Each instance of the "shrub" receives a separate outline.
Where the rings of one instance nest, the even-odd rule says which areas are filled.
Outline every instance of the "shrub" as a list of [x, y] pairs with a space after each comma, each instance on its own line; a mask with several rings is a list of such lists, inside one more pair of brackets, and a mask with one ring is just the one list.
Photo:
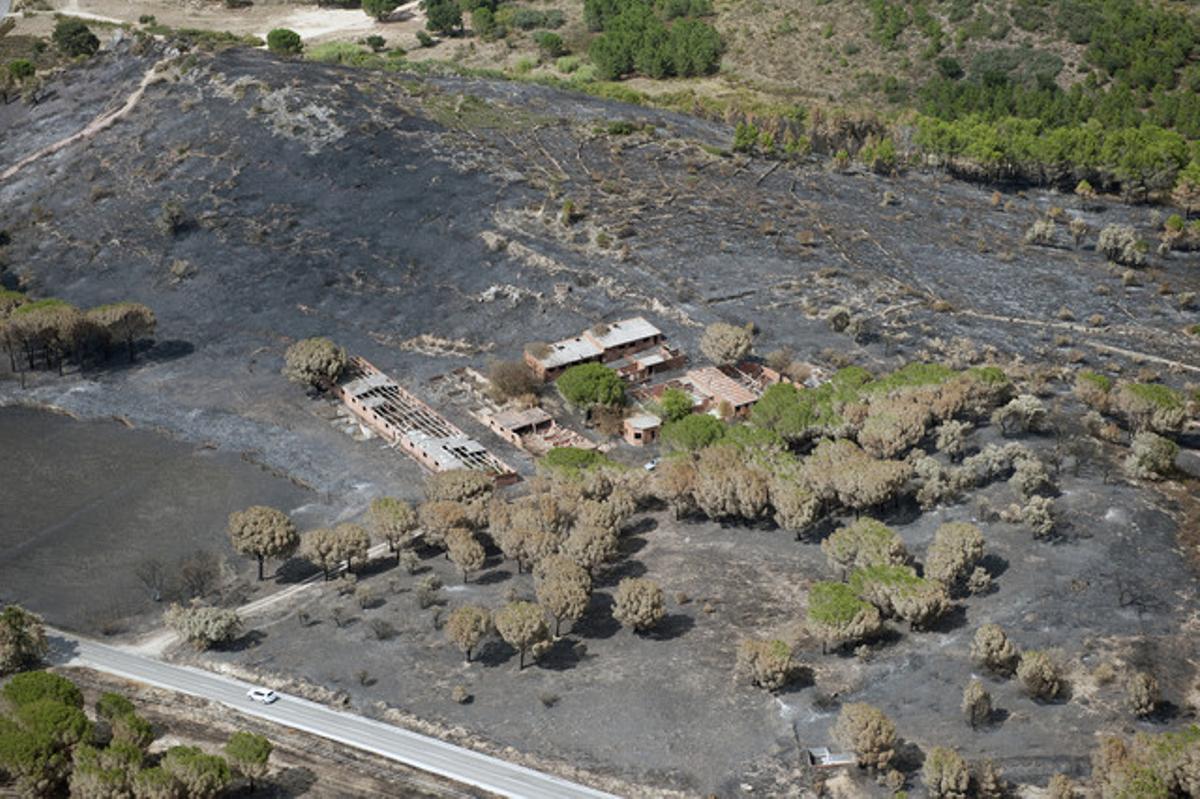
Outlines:
[[475, 9], [471, 12], [471, 20], [473, 29], [475, 34], [483, 38], [488, 39], [493, 38], [499, 28], [496, 22], [494, 13], [492, 9], [486, 6], [482, 6]]
[[431, 47], [436, 44], [436, 40], [423, 30], [418, 30], [415, 35], [420, 47], [425, 48]]
[[566, 400], [576, 406], [585, 407], [596, 405], [616, 406], [625, 404], [625, 384], [610, 368], [598, 363], [588, 363], [573, 366], [565, 371], [556, 382], [559, 391]]
[[911, 567], [896, 565], [874, 565], [856, 570], [851, 574], [849, 583], [852, 590], [858, 595], [878, 607], [881, 613], [908, 621], [914, 629], [926, 626], [944, 613], [950, 603], [945, 589], [941, 584], [920, 578]]
[[19, 82], [23, 81], [34, 76], [36, 69], [33, 63], [26, 59], [16, 59], [8, 63], [8, 71], [10, 76], [14, 79]]
[[1110, 393], [1113, 386], [1113, 380], [1107, 376], [1088, 370], [1081, 370], [1076, 376], [1074, 387], [1075, 396], [1085, 404], [1094, 409], [1102, 412], [1107, 409]]
[[525, 362], [517, 360], [511, 361], [497, 361], [491, 364], [488, 372], [488, 376], [494, 398], [498, 401], [502, 402], [536, 393], [539, 383], [533, 373]]
[[732, 146], [733, 152], [751, 152], [757, 143], [760, 134], [759, 130], [753, 123], [745, 122], [740, 122], [736, 127]]
[[31, 667], [41, 662], [49, 652], [49, 647], [42, 618], [17, 605], [6, 605], [0, 613], [0, 676]]
[[970, 771], [965, 760], [953, 749], [942, 747], [934, 747], [929, 750], [922, 768], [922, 774], [929, 796], [933, 799], [966, 799], [970, 785]]
[[1004, 434], [1008, 435], [1014, 432], [1038, 432], [1044, 429], [1047, 416], [1047, 411], [1043, 403], [1036, 397], [1030, 394], [1022, 394], [994, 412], [991, 419], [992, 423], [1000, 427]]
[[700, 349], [705, 356], [714, 362], [720, 364], [734, 363], [745, 358], [752, 350], [753, 334], [751, 326], [737, 326], [722, 322], [718, 322], [708, 325], [700, 341]]
[[1104, 227], [1100, 232], [1098, 247], [1110, 261], [1124, 266], [1139, 267], [1146, 264], [1146, 245], [1138, 239], [1135, 231], [1131, 226], [1111, 224]]
[[985, 689], [981, 681], [973, 678], [964, 690], [962, 702], [962, 710], [969, 724], [973, 728], [986, 723], [990, 719], [992, 712], [992, 701], [990, 693]]
[[1172, 441], [1150, 432], [1136, 434], [1131, 445], [1131, 452], [1124, 462], [1124, 470], [1127, 475], [1137, 479], [1156, 480], [1170, 473], [1174, 467], [1174, 462], [1180, 448]]
[[658, 624], [666, 614], [662, 589], [654, 581], [643, 578], [625, 578], [620, 581], [614, 596], [613, 616], [618, 622], [639, 632], [647, 630]]
[[908, 554], [900, 537], [890, 528], [878, 521], [864, 517], [845, 527], [840, 528], [822, 542], [821, 547], [832, 567], [846, 570], [881, 565], [902, 565], [908, 560]]
[[44, 671], [30, 671], [14, 675], [0, 690], [4, 698], [12, 707], [17, 708], [48, 700], [76, 708], [83, 708], [83, 695], [73, 682], [56, 674]]
[[737, 654], [737, 672], [747, 677], [753, 685], [769, 691], [777, 690], [785, 686], [792, 676], [795, 668], [792, 658], [791, 647], [781, 640], [768, 640], [746, 639], [739, 643]]
[[543, 466], [555, 470], [580, 471], [603, 465], [607, 460], [604, 455], [597, 450], [572, 447], [555, 447], [548, 452], [541, 462]]
[[327, 338], [316, 337], [300, 340], [290, 346], [285, 354], [285, 365], [282, 373], [291, 381], [317, 389], [325, 389], [336, 383], [348, 362], [347, 352]]
[[859, 598], [853, 590], [844, 583], [818, 582], [811, 586], [808, 597], [807, 622], [810, 631], [822, 640], [823, 648], [829, 644], [840, 644], [864, 639], [877, 633], [881, 627], [881, 618], [877, 609], [871, 604]]
[[1135, 430], [1150, 430], [1158, 432], [1170, 432], [1180, 429], [1187, 417], [1187, 410], [1183, 395], [1167, 386], [1153, 383], [1124, 383], [1118, 388], [1115, 398], [1115, 407], [1124, 415]]
[[877, 708], [864, 703], [850, 703], [843, 706], [832, 731], [833, 737], [844, 746], [855, 752], [860, 766], [873, 769], [885, 769], [893, 758], [896, 739], [896, 730], [891, 720]]
[[567, 52], [564, 42], [561, 36], [555, 33], [544, 31], [538, 31], [533, 37], [543, 57], [547, 59], [555, 59], [563, 55]]
[[1045, 652], [1030, 650], [1021, 655], [1016, 672], [1018, 678], [1029, 695], [1034, 698], [1048, 701], [1058, 697], [1062, 687], [1059, 669]]
[[658, 401], [665, 421], [674, 422], [687, 417], [692, 414], [693, 406], [693, 399], [689, 394], [679, 388], [667, 388]]
[[399, 0], [361, 0], [361, 4], [362, 10], [379, 21], [385, 21], [400, 4]]
[[51, 37], [56, 46], [65, 54], [71, 57], [88, 56], [94, 55], [100, 47], [99, 40], [82, 20], [71, 18], [65, 18], [57, 21]]
[[1056, 226], [1053, 220], [1049, 219], [1038, 219], [1026, 232], [1024, 238], [1025, 243], [1039, 245], [1048, 246], [1053, 245]]
[[1076, 794], [1074, 784], [1070, 778], [1063, 774], [1056, 774], [1051, 777], [1047, 787], [1046, 794], [1047, 799], [1075, 799]]
[[1018, 659], [1018, 651], [1000, 627], [994, 624], [985, 624], [976, 631], [970, 649], [971, 657], [981, 665], [998, 674], [1011, 675], [1015, 669]]
[[303, 49], [303, 44], [299, 34], [289, 29], [278, 28], [270, 31], [267, 37], [267, 44], [270, 51], [277, 54], [290, 55], [299, 54]]
[[523, 30], [532, 30], [540, 28], [558, 29], [565, 23], [565, 17], [562, 11], [555, 9], [543, 10], [528, 8], [518, 8], [505, 20], [513, 27]]
[[194, 607], [184, 607], [174, 604], [163, 614], [166, 623], [200, 650], [207, 649], [215, 645], [232, 641], [242, 632], [242, 622], [240, 616], [235, 610], [204, 606]]
[[673, 449], [694, 452], [716, 443], [725, 435], [726, 425], [718, 419], [706, 414], [690, 414], [676, 421], [669, 422], [663, 427], [662, 436], [664, 443]]
[[955, 522], [941, 525], [937, 530], [926, 557], [924, 572], [926, 577], [940, 582], [947, 586], [953, 586], [969, 574], [983, 556], [984, 540], [981, 532], [975, 525], [965, 522]]
[[1126, 686], [1126, 694], [1130, 708], [1134, 715], [1140, 717], [1152, 716], [1156, 711], [1161, 701], [1161, 694], [1158, 682], [1152, 675], [1144, 672], [1136, 672], [1130, 678]]
[[186, 213], [181, 203], [174, 198], [164, 203], [160, 210], [156, 223], [159, 230], [165, 235], [175, 236], [186, 226]]
[[426, 26], [428, 30], [448, 35], [461, 26], [463, 21], [461, 9], [455, 0], [426, 0], [425, 9], [427, 17]]

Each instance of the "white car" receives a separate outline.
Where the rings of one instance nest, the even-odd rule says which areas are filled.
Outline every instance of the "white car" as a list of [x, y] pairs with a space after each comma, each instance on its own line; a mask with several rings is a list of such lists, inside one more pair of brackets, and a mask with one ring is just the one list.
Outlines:
[[264, 704], [270, 704], [274, 702], [278, 699], [278, 695], [273, 690], [259, 687], [248, 690], [247, 694], [248, 698], [254, 701]]
[[655, 458], [645, 463], [643, 468], [647, 471], [654, 471], [657, 467], [659, 463], [659, 459]]

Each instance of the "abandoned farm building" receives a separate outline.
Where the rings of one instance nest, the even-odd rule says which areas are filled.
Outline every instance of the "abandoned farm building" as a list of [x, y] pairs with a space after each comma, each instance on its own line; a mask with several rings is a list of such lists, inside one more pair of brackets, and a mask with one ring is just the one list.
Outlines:
[[541, 455], [556, 447], [573, 447], [591, 449], [596, 447], [595, 443], [569, 428], [562, 427], [545, 411], [537, 407], [524, 409], [504, 409], [484, 412], [476, 415], [492, 432], [517, 447], [536, 455]]
[[786, 380], [780, 373], [758, 363], [747, 361], [735, 365], [707, 366], [689, 370], [681, 376], [667, 381], [633, 391], [633, 396], [641, 402], [658, 401], [666, 390], [673, 388], [681, 390], [693, 399], [693, 412], [706, 413], [716, 413], [725, 403], [732, 415], [745, 416], [770, 385]]
[[476, 441], [364, 359], [354, 357], [341, 380], [332, 390], [360, 420], [384, 439], [401, 448], [422, 466], [435, 472], [457, 469], [470, 469], [486, 473], [501, 485], [519, 480], [514, 470]]
[[539, 378], [545, 381], [554, 380], [567, 369], [576, 365], [593, 362], [610, 364], [625, 359], [618, 367], [633, 375], [662, 371], [680, 365], [682, 356], [678, 352], [662, 347], [666, 335], [641, 316], [616, 322], [599, 324], [576, 336], [545, 345], [532, 345], [525, 351], [525, 361]]

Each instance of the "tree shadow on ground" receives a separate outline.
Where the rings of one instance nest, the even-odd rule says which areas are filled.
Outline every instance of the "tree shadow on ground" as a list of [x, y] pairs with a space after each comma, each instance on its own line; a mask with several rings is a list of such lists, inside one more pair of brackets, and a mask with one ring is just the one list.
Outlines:
[[946, 633], [962, 628], [968, 622], [966, 605], [961, 604], [954, 604], [939, 618], [933, 624], [927, 625], [924, 629], [929, 632]]
[[300, 797], [308, 794], [317, 785], [317, 778], [314, 772], [305, 767], [296, 767], [286, 769], [275, 774], [268, 780], [261, 781], [261, 790], [252, 794], [256, 796], [264, 791], [275, 790], [264, 794], [268, 796], [273, 795], [283, 797]]
[[352, 573], [361, 578], [365, 578], [378, 575], [396, 567], [396, 561], [394, 557], [389, 556], [385, 558], [376, 558], [371, 560], [364, 564], [358, 564]]
[[653, 628], [645, 632], [641, 636], [651, 640], [666, 641], [676, 639], [694, 628], [695, 622], [693, 617], [683, 614], [668, 614]]
[[484, 572], [475, 578], [473, 582], [478, 585], [492, 585], [506, 581], [512, 577], [512, 572], [506, 569], [492, 569], [494, 570]]
[[796, 540], [806, 543], [813, 544], [818, 544], [831, 535], [841, 524], [836, 518], [830, 517], [825, 517], [803, 531], [796, 531], [795, 536]]
[[657, 519], [652, 516], [644, 516], [632, 524], [625, 527], [623, 533], [626, 537], [643, 535], [657, 529], [658, 525]]
[[246, 632], [237, 638], [220, 647], [221, 650], [227, 652], [242, 652], [258, 647], [267, 637], [267, 633], [261, 630], [255, 629]]
[[1009, 718], [1011, 714], [1007, 709], [994, 707], [985, 721], [976, 727], [976, 731], [987, 732], [1000, 729]]
[[117, 374], [149, 364], [167, 363], [191, 355], [195, 350], [195, 346], [190, 342], [179, 340], [164, 340], [155, 342], [147, 346], [145, 341], [135, 344], [136, 360], [130, 361], [126, 350], [123, 346], [115, 347], [109, 357], [90, 365], [88, 371], [110, 374]]
[[897, 740], [894, 749], [895, 753], [892, 762], [893, 767], [902, 772], [911, 774], [919, 771], [923, 766], [925, 759], [925, 754], [918, 745], [914, 742], [902, 738]]
[[815, 686], [815, 673], [811, 667], [801, 665], [795, 667], [792, 671], [790, 678], [786, 684], [772, 694], [779, 696], [785, 696], [799, 693], [811, 687]]
[[594, 585], [598, 587], [613, 587], [623, 579], [641, 577], [647, 573], [647, 568], [643, 563], [637, 560], [627, 559], [616, 563], [594, 580]]
[[276, 584], [292, 584], [301, 582], [315, 575], [320, 574], [320, 570], [301, 558], [293, 557], [278, 566], [273, 576]]
[[1009, 567], [1009, 561], [1006, 559], [994, 553], [989, 553], [982, 558], [979, 563], [989, 574], [994, 580], [1006, 573]]
[[474, 655], [473, 660], [486, 667], [498, 667], [512, 660], [518, 653], [516, 649], [501, 640], [493, 639], [483, 643]]
[[619, 547], [619, 551], [620, 555], [627, 558], [632, 556], [644, 549], [647, 544], [646, 539], [636, 535], [628, 535], [620, 540]]
[[580, 643], [567, 637], [563, 637], [553, 642], [549, 650], [542, 655], [536, 664], [541, 668], [556, 671], [565, 671], [573, 668], [581, 662], [582, 654], [577, 647]]
[[845, 659], [857, 657], [856, 651], [859, 646], [867, 646], [873, 651], [880, 650], [894, 646], [904, 640], [904, 635], [898, 630], [891, 626], [884, 626], [877, 634], [860, 642], [847, 642], [836, 646], [824, 647], [823, 654], [832, 655]]
[[876, 510], [878, 520], [890, 526], [904, 526], [915, 522], [922, 516], [923, 512], [918, 502], [913, 498], [905, 498]]
[[621, 625], [612, 617], [613, 598], [609, 594], [598, 592], [592, 594], [588, 607], [583, 617], [575, 622], [572, 628], [572, 632], [582, 637], [596, 639], [606, 639], [612, 637], [621, 629]]
[[1154, 724], [1166, 724], [1179, 718], [1183, 713], [1182, 708], [1176, 704], [1167, 700], [1163, 700], [1157, 706], [1154, 713], [1141, 719], [1143, 722]]

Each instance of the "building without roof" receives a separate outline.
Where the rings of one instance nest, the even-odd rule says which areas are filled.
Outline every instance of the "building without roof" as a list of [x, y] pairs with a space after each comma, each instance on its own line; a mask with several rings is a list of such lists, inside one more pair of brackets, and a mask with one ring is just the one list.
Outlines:
[[594, 442], [573, 430], [560, 426], [550, 415], [540, 408], [483, 411], [474, 415], [497, 435], [519, 448], [536, 455], [542, 455], [554, 448], [567, 446], [585, 449], [597, 448]]
[[611, 323], [601, 323], [576, 336], [545, 345], [529, 347], [525, 353], [525, 361], [539, 378], [545, 381], [554, 380], [571, 366], [592, 362], [610, 363], [656, 347], [665, 341], [665, 336], [660, 330], [641, 316]]
[[623, 437], [626, 442], [634, 446], [644, 446], [655, 443], [658, 439], [661, 432], [662, 421], [657, 416], [646, 413], [638, 413], [623, 419]]
[[364, 359], [355, 357], [351, 361], [339, 383], [333, 387], [333, 392], [365, 424], [386, 440], [398, 446], [425, 468], [435, 472], [457, 469], [469, 469], [483, 472], [502, 486], [520, 480], [514, 470], [476, 441]]
[[706, 410], [714, 410], [726, 404], [733, 415], [745, 415], [762, 394], [752, 390], [717, 367], [709, 366], [688, 371], [681, 380], [687, 384], [696, 392], [708, 400]]
[[681, 351], [662, 344], [624, 356], [607, 364], [611, 368], [624, 380], [630, 383], [643, 383], [655, 374], [680, 368], [687, 361], [686, 357]]
[[744, 362], [734, 365], [708, 366], [690, 370], [680, 377], [633, 391], [634, 397], [642, 401], [659, 401], [666, 390], [674, 388], [682, 391], [693, 399], [693, 412], [715, 412], [726, 402], [732, 415], [746, 415], [769, 385], [786, 380], [780, 373], [760, 364], [752, 362]]

